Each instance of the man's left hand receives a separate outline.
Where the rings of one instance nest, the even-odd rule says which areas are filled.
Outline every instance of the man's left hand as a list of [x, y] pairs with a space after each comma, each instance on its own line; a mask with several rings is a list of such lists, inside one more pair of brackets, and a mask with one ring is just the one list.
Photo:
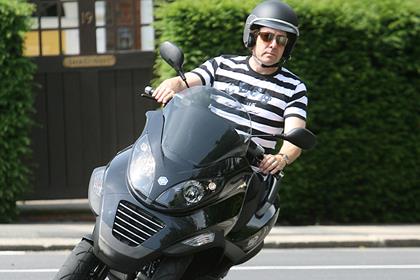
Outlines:
[[284, 168], [287, 164], [286, 160], [282, 156], [278, 154], [274, 155], [269, 154], [265, 154], [263, 159], [260, 163], [259, 167], [262, 173], [267, 174], [275, 174], [284, 169]]

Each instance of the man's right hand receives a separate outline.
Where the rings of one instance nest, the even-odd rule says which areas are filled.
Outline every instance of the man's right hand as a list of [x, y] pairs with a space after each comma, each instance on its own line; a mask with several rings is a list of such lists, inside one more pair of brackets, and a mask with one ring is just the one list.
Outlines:
[[165, 104], [179, 91], [183, 89], [181, 88], [180, 87], [180, 83], [181, 85], [182, 81], [179, 77], [172, 77], [174, 78], [167, 79], [162, 82], [155, 90], [152, 95], [159, 103]]
[[[179, 76], [170, 78], [163, 81], [155, 90], [152, 96], [159, 102], [165, 104], [177, 93], [187, 88], [186, 85]], [[187, 79], [188, 83], [191, 87], [194, 86], [202, 85], [200, 77], [198, 75], [191, 73], [186, 73], [185, 75]]]
[[175, 94], [175, 91], [168, 87], [163, 84], [166, 82], [164, 82], [156, 88], [152, 95], [159, 103], [166, 104], [171, 99], [172, 99]]

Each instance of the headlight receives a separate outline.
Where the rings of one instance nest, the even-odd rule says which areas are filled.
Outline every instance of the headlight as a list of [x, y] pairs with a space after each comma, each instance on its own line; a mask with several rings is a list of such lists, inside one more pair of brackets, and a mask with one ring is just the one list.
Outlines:
[[147, 197], [150, 193], [153, 184], [155, 173], [155, 162], [147, 135], [145, 135], [139, 139], [134, 146], [128, 170], [128, 177], [131, 185], [134, 189]]
[[220, 179], [218, 183], [213, 180], [204, 180], [200, 181], [194, 180], [190, 180], [179, 184], [167, 190], [159, 196], [156, 200], [156, 202], [167, 207], [172, 209], [190, 207], [209, 199], [211, 197], [220, 189], [221, 184]]
[[90, 206], [93, 212], [97, 215], [99, 215], [100, 211], [102, 195], [102, 191], [105, 172], [106, 167], [102, 166], [95, 169], [92, 173], [89, 184], [88, 193], [88, 198]]
[[213, 242], [215, 238], [215, 233], [204, 233], [181, 242], [186, 245], [188, 245], [194, 247], [198, 247]]
[[196, 181], [190, 181], [183, 189], [183, 195], [185, 200], [187, 204], [194, 204], [200, 202], [204, 196], [204, 191], [205, 193], [204, 187], [200, 182]]

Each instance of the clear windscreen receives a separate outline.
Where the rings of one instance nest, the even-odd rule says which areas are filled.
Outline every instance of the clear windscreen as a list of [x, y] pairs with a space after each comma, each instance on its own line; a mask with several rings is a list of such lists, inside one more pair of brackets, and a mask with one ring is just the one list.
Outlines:
[[196, 166], [202, 166], [233, 156], [245, 156], [250, 139], [251, 131], [251, 120], [246, 110], [236, 99], [225, 93], [210, 87], [200, 87], [191, 88], [177, 94], [169, 104], [164, 108], [164, 116], [165, 120], [162, 141], [162, 149], [166, 157], [180, 159], [188, 162]]

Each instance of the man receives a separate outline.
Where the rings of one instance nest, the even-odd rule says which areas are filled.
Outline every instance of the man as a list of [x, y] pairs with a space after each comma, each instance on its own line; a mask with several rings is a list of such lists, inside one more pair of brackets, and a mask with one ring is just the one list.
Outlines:
[[[278, 153], [274, 153], [277, 139], [274, 135], [300, 127], [306, 127], [306, 109], [307, 105], [306, 88], [300, 79], [282, 66], [290, 56], [299, 35], [297, 16], [291, 8], [286, 4], [277, 0], [268, 0], [257, 5], [248, 17], [246, 21], [243, 33], [243, 39], [245, 46], [251, 50], [251, 56], [221, 56], [211, 59], [185, 75], [189, 86], [209, 85], [232, 95], [247, 108], [252, 120], [252, 128], [255, 135], [262, 135], [252, 139], [263, 147], [266, 153], [258, 168], [265, 174], [275, 174], [298, 158], [301, 153], [301, 149], [285, 140]], [[156, 88], [153, 95], [158, 102], [166, 103], [178, 92], [186, 88], [185, 84], [178, 76], [164, 81]]]

